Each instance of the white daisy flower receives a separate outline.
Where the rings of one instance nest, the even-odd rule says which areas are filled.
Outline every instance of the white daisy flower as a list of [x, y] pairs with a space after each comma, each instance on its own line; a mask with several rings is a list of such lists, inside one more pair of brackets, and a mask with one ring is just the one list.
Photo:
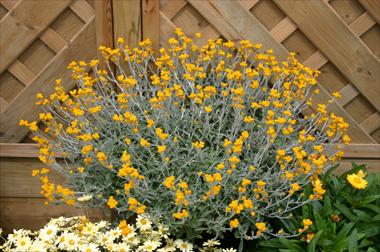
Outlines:
[[59, 227], [57, 225], [53, 224], [49, 224], [44, 227], [44, 228], [40, 230], [39, 234], [39, 238], [43, 241], [49, 241], [55, 238], [56, 235], [58, 231]]
[[111, 243], [113, 243], [114, 239], [114, 236], [110, 235], [110, 233], [100, 233], [97, 238], [97, 241], [100, 245], [105, 246]]
[[51, 247], [50, 245], [45, 243], [44, 241], [37, 239], [36, 241], [35, 239], [29, 249], [30, 252], [44, 252], [51, 251]]
[[213, 247], [221, 245], [219, 244], [221, 243], [217, 240], [213, 239], [212, 240], [208, 240], [208, 241], [203, 243], [203, 247]]
[[73, 251], [78, 249], [79, 245], [78, 243], [80, 239], [79, 236], [73, 233], [68, 233], [66, 237], [65, 238], [64, 242], [64, 246], [66, 250]]
[[27, 236], [21, 236], [23, 237], [18, 237], [15, 243], [16, 247], [15, 251], [24, 252], [25, 250], [25, 252], [29, 251], [30, 247], [32, 244], [32, 240]]
[[142, 231], [150, 230], [152, 227], [152, 223], [147, 217], [143, 215], [139, 215], [136, 220], [136, 224], [137, 228], [138, 228]]
[[83, 252], [100, 252], [99, 248], [98, 247], [95, 243], [90, 243], [86, 244], [83, 244], [85, 245], [81, 246], [80, 251]]
[[230, 248], [226, 249], [222, 249], [222, 252], [237, 252], [237, 250], [233, 248]]
[[176, 251], [176, 249], [174, 245], [173, 244], [169, 244], [169, 245], [164, 246], [166, 247], [160, 248], [156, 251], [158, 252], [172, 252]]
[[117, 252], [132, 252], [132, 250], [130, 246], [128, 244], [124, 243], [117, 243], [116, 245], [115, 243], [114, 251]]
[[181, 252], [192, 252], [193, 250], [193, 245], [190, 243], [184, 241], [180, 239], [179, 239], [174, 242], [174, 243], [178, 249], [180, 249]]
[[152, 240], [148, 240], [147, 242], [146, 240], [142, 246], [144, 250], [143, 251], [149, 252], [153, 251], [161, 245], [161, 242]]

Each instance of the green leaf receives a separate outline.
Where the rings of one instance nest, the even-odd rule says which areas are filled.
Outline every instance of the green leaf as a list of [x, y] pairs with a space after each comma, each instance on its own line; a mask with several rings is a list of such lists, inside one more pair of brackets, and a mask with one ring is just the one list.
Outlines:
[[323, 230], [320, 230], [313, 238], [309, 244], [308, 244], [307, 248], [307, 252], [315, 252], [316, 250], [316, 246], [318, 241], [320, 237], [323, 232]]
[[314, 210], [315, 226], [316, 224], [317, 230], [322, 230], [326, 228], [326, 226], [323, 219], [322, 218], [316, 210]]
[[301, 242], [297, 240], [289, 240], [284, 238], [280, 238], [280, 242], [288, 248], [291, 249], [293, 249], [293, 251], [297, 251], [304, 252], [304, 249], [299, 245], [297, 244]]
[[342, 197], [352, 205], [354, 204], [354, 202], [350, 194], [343, 191], [342, 190], [341, 195]]
[[330, 246], [334, 244], [334, 242], [328, 239], [319, 239], [318, 244], [318, 245], [322, 247], [326, 247]]
[[344, 215], [349, 219], [352, 221], [357, 221], [359, 220], [356, 215], [355, 215], [344, 205], [338, 202], [334, 204], [337, 209]]
[[367, 252], [379, 252], [371, 247], [369, 248], [368, 248]]
[[326, 217], [331, 216], [333, 212], [332, 207], [331, 201], [329, 196], [326, 195], [324, 198], [323, 212], [323, 216]]
[[342, 240], [347, 237], [350, 232], [355, 225], [355, 223], [352, 222], [348, 223], [344, 224], [344, 225], [338, 233], [336, 237], [336, 239], [337, 241]]
[[331, 168], [329, 168], [327, 172], [325, 172], [322, 176], [322, 181], [325, 182], [331, 175], [336, 169], [339, 165], [339, 163], [336, 163], [338, 164], [334, 164]]
[[280, 239], [270, 239], [272, 240], [267, 240], [259, 242], [259, 245], [263, 247], [280, 248], [286, 248], [286, 246], [284, 246], [284, 244], [280, 242]]
[[351, 233], [351, 234], [348, 240], [348, 251], [351, 252], [358, 252], [358, 244], [357, 229], [355, 228]]
[[380, 198], [380, 194], [376, 194], [378, 195], [371, 195], [367, 197], [366, 197], [359, 201], [359, 207], [362, 206], [366, 205]]

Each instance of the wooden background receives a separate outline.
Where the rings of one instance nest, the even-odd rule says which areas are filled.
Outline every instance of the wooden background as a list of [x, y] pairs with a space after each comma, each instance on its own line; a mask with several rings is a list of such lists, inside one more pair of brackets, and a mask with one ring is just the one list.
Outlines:
[[[268, 48], [273, 48], [280, 58], [284, 58], [289, 51], [295, 51], [306, 66], [320, 69], [322, 73], [318, 79], [321, 92], [317, 100], [327, 102], [332, 92], [340, 91], [343, 97], [333, 102], [329, 109], [345, 118], [351, 125], [349, 133], [354, 143], [347, 147], [341, 169], [347, 169], [352, 161], [367, 163], [370, 171], [380, 172], [380, 25], [380, 0], [316, 0], [310, 1], [292, 0], [106, 0], [0, 0], [0, 226], [8, 230], [12, 228], [38, 228], [52, 216], [79, 214], [80, 210], [63, 206], [44, 206], [39, 190], [39, 180], [31, 177], [31, 170], [41, 166], [37, 159], [39, 149], [31, 141], [31, 133], [17, 125], [20, 119], [38, 120], [38, 108], [34, 105], [36, 92], [52, 93], [54, 79], [62, 78], [67, 88], [71, 88], [66, 65], [73, 60], [90, 60], [97, 56], [97, 48], [100, 44], [111, 46], [117, 37], [124, 37], [131, 47], [144, 38], [152, 39], [156, 47], [165, 46], [175, 27], [180, 27], [192, 38], [197, 31], [204, 35], [196, 43], [203, 44], [209, 39], [223, 38], [229, 40], [246, 39], [262, 43]], [[53, 175], [57, 181], [63, 179], [57, 175]], [[94, 216], [102, 216], [97, 211]]]

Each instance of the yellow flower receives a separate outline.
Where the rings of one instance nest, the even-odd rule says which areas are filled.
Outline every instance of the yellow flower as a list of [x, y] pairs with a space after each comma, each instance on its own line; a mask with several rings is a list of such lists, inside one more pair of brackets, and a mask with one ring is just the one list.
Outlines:
[[247, 123], [252, 123], [254, 120], [255, 119], [251, 116], [248, 116], [244, 117], [244, 122]]
[[195, 141], [197, 142], [193, 142], [192, 145], [194, 147], [198, 149], [203, 149], [205, 145], [206, 144], [202, 141]]
[[366, 174], [361, 170], [359, 170], [357, 174], [351, 174], [347, 175], [347, 180], [354, 188], [359, 189], [359, 190], [364, 189], [367, 187], [368, 183], [364, 178]]
[[158, 153], [162, 153], [166, 150], [166, 146], [164, 145], [160, 145], [162, 146], [157, 146], [157, 149]]
[[182, 210], [181, 212], [173, 213], [173, 217], [177, 219], [187, 218], [189, 215], [187, 210], [186, 209], [182, 209]]
[[147, 121], [147, 127], [150, 128], [154, 125], [155, 122], [153, 121], [155, 120], [149, 119]]
[[213, 110], [211, 106], [207, 106], [206, 105], [205, 110], [207, 113], [211, 113]]
[[140, 140], [140, 145], [143, 147], [150, 147], [150, 144], [146, 139], [142, 138]]
[[107, 159], [107, 155], [106, 157], [105, 153], [101, 152], [98, 152], [97, 155], [98, 160], [101, 162], [108, 160]]
[[263, 222], [258, 222], [254, 224], [256, 225], [254, 226], [256, 226], [258, 230], [257, 234], [259, 234], [266, 231], [267, 229], [266, 224]]
[[238, 227], [239, 226], [239, 222], [237, 218], [235, 218], [235, 219], [230, 221], [230, 227], [233, 229]]
[[308, 229], [313, 223], [310, 219], [303, 219], [304, 230]]
[[341, 98], [341, 94], [339, 92], [335, 92], [331, 94], [336, 98]]
[[118, 201], [113, 198], [115, 197], [111, 196], [110, 196], [108, 201], [107, 204], [111, 209], [115, 208], [118, 204]]
[[169, 189], [173, 188], [174, 186], [175, 177], [173, 176], [169, 176], [171, 177], [166, 178], [164, 182], [163, 181], [163, 185]]
[[86, 146], [82, 147], [81, 153], [84, 155], [88, 154], [91, 150], [92, 151], [93, 148], [92, 145], [84, 145]]

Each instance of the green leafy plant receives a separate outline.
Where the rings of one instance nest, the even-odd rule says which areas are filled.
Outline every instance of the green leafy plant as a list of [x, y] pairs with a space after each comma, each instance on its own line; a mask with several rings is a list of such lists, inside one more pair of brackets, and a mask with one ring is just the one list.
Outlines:
[[315, 251], [348, 251], [352, 252], [367, 251], [369, 252], [380, 251], [380, 174], [368, 174], [365, 179], [368, 183], [365, 189], [360, 190], [353, 187], [347, 180], [348, 175], [366, 171], [365, 165], [358, 165], [354, 163], [352, 169], [340, 175], [331, 174], [336, 167], [323, 175], [321, 179], [326, 189], [323, 201], [317, 202], [303, 206], [301, 210], [298, 210], [293, 213], [294, 218], [284, 223], [284, 229], [289, 229], [293, 231], [301, 226], [302, 220], [309, 219], [314, 223], [299, 237], [290, 239], [280, 238], [259, 242], [263, 251], [272, 251], [277, 248], [280, 251], [306, 251], [310, 252]]

